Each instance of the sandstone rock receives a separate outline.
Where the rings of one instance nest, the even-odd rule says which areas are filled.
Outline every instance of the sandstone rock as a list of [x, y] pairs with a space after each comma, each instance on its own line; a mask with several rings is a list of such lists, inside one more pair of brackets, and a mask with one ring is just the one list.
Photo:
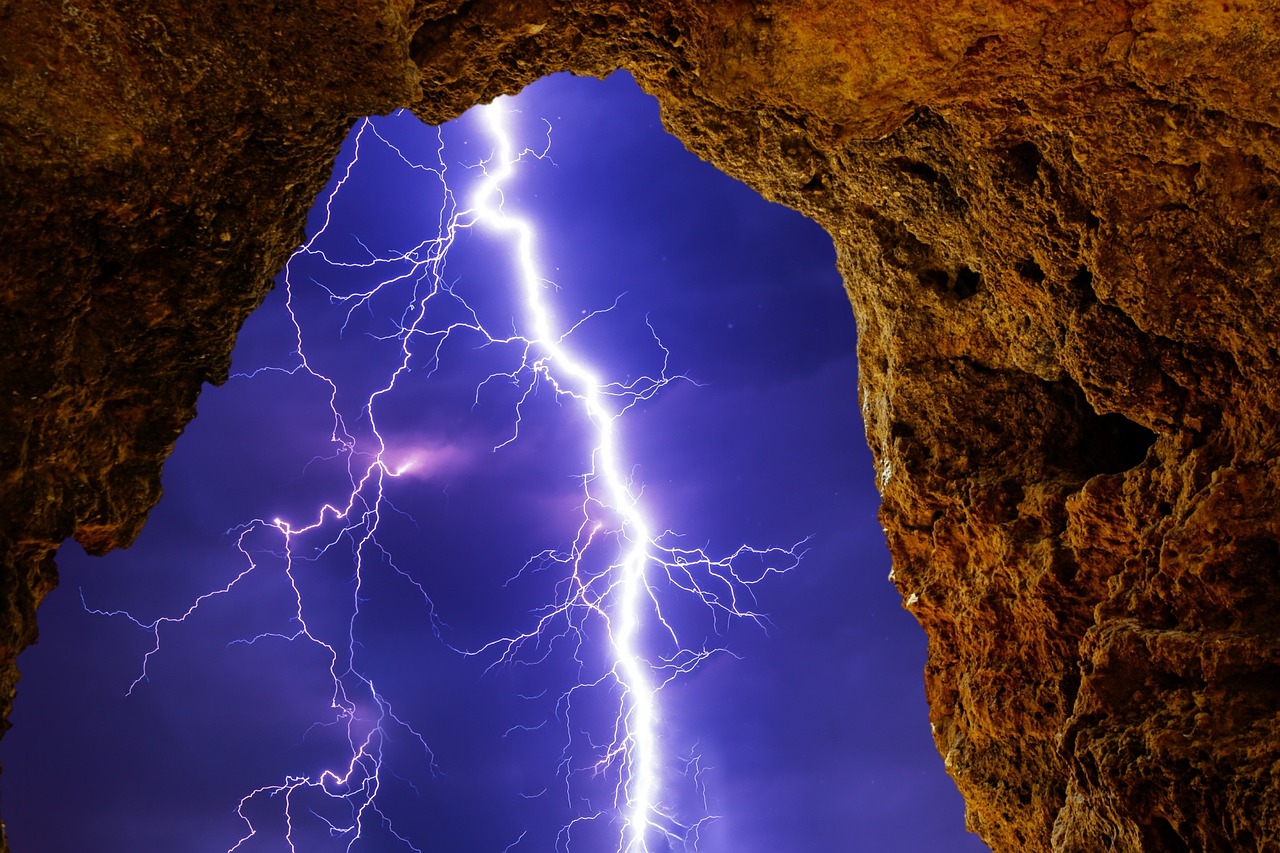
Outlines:
[[16, 681], [15, 655], [35, 638], [35, 606], [56, 581], [51, 556], [70, 534], [95, 553], [129, 544], [159, 494], [159, 468], [193, 410], [201, 384], [224, 379], [235, 333], [299, 238], [304, 215], [351, 120], [407, 105], [434, 122], [558, 69], [600, 75], [624, 66], [662, 102], [667, 126], [693, 150], [766, 195], [816, 218], [833, 236], [859, 327], [862, 408], [878, 468], [896, 584], [931, 640], [926, 681], [937, 743], [968, 802], [970, 826], [997, 850], [1280, 850], [1280, 365], [1279, 4], [1275, 2], [949, 0], [920, 9], [889, 2], [452, 2], [369, 0], [264, 3], [68, 0], [58, 5], [12, 0], [0, 6], [3, 87], [0, 290], [0, 477], [1, 696], [6, 713]]

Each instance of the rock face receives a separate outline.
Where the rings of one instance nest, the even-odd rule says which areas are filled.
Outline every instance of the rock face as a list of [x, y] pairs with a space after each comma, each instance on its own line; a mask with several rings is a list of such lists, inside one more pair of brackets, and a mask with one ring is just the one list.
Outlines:
[[623, 66], [662, 102], [668, 127], [694, 151], [762, 192], [815, 218], [833, 235], [860, 331], [861, 403], [879, 474], [896, 584], [930, 638], [927, 686], [937, 744], [968, 802], [970, 826], [998, 851], [1280, 851], [1280, 97], [1280, 2], [950, 0], [918, 9], [888, 0], [645, 3], [362, 0], [185, 3], [174, 0], [9, 0], [0, 4], [3, 105], [0, 194], [0, 389], [1, 711], [12, 701], [16, 654], [35, 638], [35, 606], [56, 581], [52, 554], [67, 535], [96, 553], [130, 543], [159, 494], [159, 467], [193, 411], [201, 383], [223, 380], [236, 331], [292, 248], [341, 138], [354, 117], [407, 105], [434, 123], [557, 69], [599, 75]]

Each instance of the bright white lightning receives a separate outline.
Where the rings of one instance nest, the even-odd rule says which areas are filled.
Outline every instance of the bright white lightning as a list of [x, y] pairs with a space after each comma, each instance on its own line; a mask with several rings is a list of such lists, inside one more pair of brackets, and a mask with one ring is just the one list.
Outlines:
[[[544, 352], [542, 368], [556, 390], [577, 400], [593, 430], [592, 470], [585, 477], [588, 501], [599, 500], [602, 509], [616, 513], [625, 545], [616, 565], [616, 598], [604, 615], [610, 624], [609, 639], [617, 678], [624, 691], [624, 736], [620, 748], [624, 774], [619, 788], [623, 813], [622, 851], [645, 851], [649, 827], [657, 823], [657, 768], [660, 758], [657, 742], [657, 692], [653, 672], [640, 653], [639, 640], [648, 589], [645, 575], [650, 561], [649, 547], [655, 533], [625, 473], [618, 445], [619, 406], [610, 399], [619, 396], [589, 366], [580, 361], [564, 339], [569, 330], [558, 327], [549, 299], [553, 291], [538, 269], [534, 251], [536, 236], [532, 223], [508, 211], [503, 204], [502, 185], [511, 178], [518, 160], [506, 124], [507, 108], [502, 99], [482, 109], [486, 125], [496, 142], [491, 168], [472, 199], [480, 223], [514, 234], [517, 276], [530, 326], [530, 343]], [[600, 483], [605, 495], [597, 497], [592, 485]]]
[[[512, 100], [504, 98], [480, 110], [492, 147], [473, 192], [460, 205], [447, 181], [442, 146], [429, 167], [411, 159], [366, 121], [358, 129], [354, 156], [325, 202], [323, 222], [294, 258], [317, 259], [334, 270], [388, 273], [372, 285], [345, 292], [313, 280], [345, 319], [395, 294], [394, 323], [384, 339], [399, 349], [396, 363], [355, 411], [340, 404], [340, 382], [307, 356], [305, 322], [295, 310], [295, 289], [309, 285], [286, 268], [287, 305], [297, 335], [296, 365], [284, 371], [313, 378], [328, 388], [335, 462], [344, 464], [351, 490], [320, 507], [310, 521], [296, 524], [284, 518], [258, 519], [239, 527], [236, 543], [247, 564], [230, 582], [197, 598], [182, 615], [146, 622], [117, 610], [152, 633], [154, 642], [132, 691], [147, 675], [147, 665], [160, 649], [161, 631], [187, 619], [210, 599], [230, 594], [245, 578], [261, 570], [263, 553], [279, 564], [293, 594], [294, 615], [290, 626], [245, 640], [305, 642], [323, 651], [332, 684], [331, 720], [319, 724], [342, 728], [349, 752], [330, 769], [289, 775], [282, 782], [260, 786], [243, 798], [236, 811], [249, 829], [231, 851], [254, 841], [261, 831], [256, 813], [279, 801], [287, 849], [300, 853], [296, 833], [303, 820], [319, 821], [325, 834], [352, 849], [376, 827], [409, 851], [421, 849], [394, 828], [379, 806], [384, 746], [394, 729], [408, 733], [432, 762], [425, 736], [402, 719], [358, 664], [360, 604], [366, 573], [385, 565], [421, 595], [433, 621], [436, 617], [422, 583], [398, 565], [377, 540], [390, 480], [412, 474], [430, 460], [430, 452], [393, 446], [379, 427], [379, 413], [403, 375], [416, 367], [439, 370], [444, 342], [461, 335], [514, 353], [514, 366], [479, 383], [476, 399], [490, 382], [510, 381], [520, 389], [511, 436], [497, 448], [518, 439], [526, 402], [540, 384], [547, 385], [590, 426], [590, 467], [582, 476], [581, 516], [575, 540], [566, 552], [546, 551], [526, 563], [526, 570], [562, 570], [555, 600], [538, 611], [532, 628], [464, 653], [490, 657], [493, 664], [546, 661], [557, 643], [566, 644], [579, 668], [578, 681], [556, 704], [568, 740], [561, 766], [568, 801], [577, 815], [556, 838], [556, 850], [570, 850], [581, 824], [603, 822], [616, 827], [617, 853], [695, 849], [707, 814], [686, 818], [667, 782], [680, 773], [680, 761], [665, 753], [660, 698], [663, 686], [722, 649], [682, 644], [676, 622], [663, 614], [673, 593], [701, 606], [715, 629], [728, 617], [763, 621], [755, 609], [753, 587], [770, 574], [788, 571], [800, 557], [796, 549], [741, 548], [721, 558], [681, 544], [678, 536], [655, 525], [630, 472], [619, 421], [632, 406], [651, 399], [671, 381], [664, 360], [662, 372], [623, 383], [609, 381], [571, 346], [573, 333], [596, 314], [569, 325], [556, 312], [557, 289], [539, 271], [536, 225], [510, 208], [503, 196], [522, 162], [547, 153], [516, 149], [507, 122]], [[321, 242], [331, 227], [333, 202], [354, 171], [365, 143], [386, 145], [408, 167], [437, 177], [444, 197], [434, 235], [405, 250], [353, 262], [329, 256]], [[506, 238], [522, 314], [511, 334], [493, 335], [444, 277], [445, 262], [459, 232], [480, 227]], [[322, 631], [299, 576], [339, 549], [350, 549], [353, 583], [343, 635], [329, 636]], [[613, 720], [589, 728], [604, 732], [604, 738], [586, 737], [595, 756], [583, 766], [572, 749], [581, 730], [570, 723], [577, 698], [593, 690], [617, 702]], [[574, 790], [581, 774], [609, 779], [613, 797], [605, 806]], [[587, 671], [578, 650], [607, 644], [604, 671]], [[431, 311], [439, 303], [452, 312], [453, 320], [440, 320]], [[697, 757], [681, 759], [702, 785]], [[517, 851], [527, 832], [508, 845]], [[597, 551], [613, 548], [601, 564]]]
[[[685, 646], [674, 624], [664, 616], [664, 589], [675, 589], [705, 607], [713, 621], [730, 617], [763, 621], [754, 608], [753, 586], [769, 574], [789, 571], [799, 558], [797, 548], [760, 550], [744, 545], [726, 557], [712, 558], [701, 548], [681, 548], [674, 533], [660, 530], [650, 519], [639, 489], [631, 481], [618, 422], [631, 406], [654, 395], [675, 376], [646, 377], [627, 385], [607, 382], [568, 343], [574, 328], [558, 324], [554, 307], [556, 289], [538, 270], [535, 224], [508, 209], [502, 191], [520, 160], [505, 120], [511, 113], [504, 98], [483, 109], [485, 124], [494, 140], [494, 153], [486, 167], [486, 177], [470, 200], [477, 223], [512, 235], [516, 272], [528, 321], [526, 364], [561, 395], [575, 400], [592, 431], [591, 468], [583, 477], [583, 520], [572, 548], [565, 554], [545, 553], [539, 557], [564, 566], [568, 572], [559, 600], [542, 611], [534, 629], [490, 643], [479, 652], [498, 651], [501, 661], [518, 660], [525, 645], [572, 634], [574, 642], [591, 642], [591, 616], [604, 626], [612, 663], [607, 673], [587, 677], [561, 699], [566, 718], [571, 714], [574, 692], [615, 683], [621, 694], [610, 740], [600, 749], [591, 771], [617, 774], [612, 807], [621, 826], [617, 844], [618, 853], [649, 853], [654, 842], [662, 849], [696, 849], [701, 827], [711, 816], [682, 821], [673, 799], [664, 801], [663, 774], [677, 763], [663, 752], [659, 695], [663, 686], [722, 649]], [[617, 551], [604, 572], [585, 569], [587, 553], [604, 541], [612, 541]], [[756, 574], [739, 572], [738, 564], [755, 560]], [[558, 841], [568, 847], [574, 826], [569, 824]], [[656, 657], [645, 651], [645, 644], [669, 649]], [[604, 816], [594, 812], [579, 819], [595, 820]], [[686, 764], [698, 767], [696, 756]], [[547, 652], [535, 651], [536, 661]]]

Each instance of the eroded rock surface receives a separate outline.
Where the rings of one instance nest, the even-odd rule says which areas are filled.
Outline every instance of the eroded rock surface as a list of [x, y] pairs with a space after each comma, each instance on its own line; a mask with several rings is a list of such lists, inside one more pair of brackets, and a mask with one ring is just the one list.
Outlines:
[[668, 127], [694, 151], [762, 192], [815, 218], [833, 235], [859, 327], [862, 408], [879, 473], [896, 584], [930, 638], [927, 684], [936, 741], [968, 802], [970, 826], [998, 851], [1280, 850], [1280, 195], [1280, 4], [1269, 0], [1212, 3], [956, 0], [917, 8], [893, 2], [417, 2], [394, 0], [190, 4], [164, 0], [10, 0], [0, 5], [0, 167], [0, 382], [0, 553], [0, 698], [6, 713], [17, 677], [15, 655], [35, 638], [35, 606], [55, 582], [53, 552], [70, 534], [94, 553], [129, 544], [158, 496], [160, 466], [193, 411], [201, 383], [224, 380], [235, 333], [299, 238], [304, 215], [351, 120], [408, 105], [434, 123], [558, 69], [600, 75], [625, 67], [662, 102]]

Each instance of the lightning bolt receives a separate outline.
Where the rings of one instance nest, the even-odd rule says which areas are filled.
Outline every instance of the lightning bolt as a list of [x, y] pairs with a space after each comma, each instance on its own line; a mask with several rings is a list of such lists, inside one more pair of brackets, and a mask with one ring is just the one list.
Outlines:
[[[708, 814], [697, 752], [679, 760], [663, 747], [671, 741], [660, 700], [664, 687], [726, 649], [712, 641], [733, 618], [765, 624], [754, 590], [765, 579], [796, 567], [804, 541], [787, 548], [740, 548], [718, 557], [657, 523], [626, 452], [623, 416], [684, 376], [668, 374], [668, 351], [649, 327], [662, 369], [624, 381], [613, 381], [574, 347], [574, 334], [609, 308], [568, 323], [557, 306], [558, 288], [541, 272], [536, 224], [516, 211], [505, 196], [522, 163], [549, 158], [550, 127], [540, 148], [519, 147], [509, 123], [517, 101], [504, 97], [478, 111], [492, 154], [472, 167], [474, 188], [460, 201], [447, 167], [442, 134], [431, 163], [418, 162], [383, 134], [373, 119], [358, 124], [351, 158], [324, 201], [314, 233], [287, 264], [282, 278], [295, 337], [294, 364], [255, 371], [283, 372], [321, 383], [328, 396], [331, 452], [314, 463], [341, 466], [348, 487], [340, 499], [324, 503], [307, 522], [257, 518], [234, 530], [243, 567], [226, 583], [202, 595], [181, 613], [146, 622], [123, 610], [85, 609], [132, 620], [153, 637], [130, 693], [148, 678], [148, 666], [162, 646], [162, 636], [213, 599], [230, 595], [256, 572], [278, 570], [291, 589], [292, 615], [284, 629], [257, 634], [241, 641], [306, 643], [322, 653], [332, 687], [329, 714], [316, 725], [342, 731], [343, 755], [328, 767], [293, 774], [247, 793], [235, 808], [246, 830], [229, 852], [247, 850], [269, 831], [281, 831], [288, 850], [298, 853], [312, 836], [332, 838], [349, 850], [378, 833], [421, 853], [380, 805], [385, 751], [394, 735], [408, 733], [434, 774], [435, 760], [425, 735], [399, 715], [359, 660], [361, 607], [369, 571], [388, 569], [420, 597], [438, 635], [444, 630], [425, 587], [377, 539], [385, 515], [397, 512], [386, 494], [391, 481], [414, 472], [415, 460], [396, 450], [379, 420], [403, 377], [417, 369], [433, 376], [441, 367], [447, 342], [463, 339], [510, 355], [508, 364], [476, 384], [475, 406], [491, 386], [509, 384], [517, 390], [510, 433], [493, 451], [518, 440], [531, 402], [541, 387], [578, 415], [589, 439], [575, 536], [568, 548], [535, 554], [514, 576], [557, 571], [554, 599], [538, 610], [528, 628], [474, 648], [450, 647], [493, 668], [567, 657], [575, 677], [554, 706], [565, 740], [559, 768], [571, 817], [554, 840], [556, 850], [571, 850], [591, 826], [604, 827], [618, 853], [696, 849]], [[382, 145], [408, 169], [436, 181], [442, 201], [430, 235], [406, 249], [379, 254], [360, 241], [365, 256], [353, 260], [326, 246], [334, 224], [334, 205], [370, 145]], [[494, 334], [446, 275], [446, 262], [460, 233], [484, 229], [506, 245], [519, 308], [509, 333]], [[389, 319], [373, 340], [395, 351], [392, 366], [354, 406], [341, 372], [307, 354], [311, 328], [325, 325], [343, 335], [367, 314]], [[316, 614], [318, 573], [340, 556], [348, 568], [342, 614]], [[300, 293], [320, 292], [332, 311], [322, 323]], [[367, 285], [324, 284], [303, 271], [315, 266], [333, 271], [338, 282], [367, 281]], [[702, 796], [691, 817], [678, 788], [682, 777]], [[601, 722], [578, 719], [601, 707], [612, 708]], [[506, 847], [517, 851], [530, 833], [526, 831]]]
[[[497, 640], [472, 654], [497, 651], [500, 662], [517, 661], [531, 644], [535, 661], [546, 656], [540, 640], [566, 636], [575, 645], [589, 641], [595, 621], [608, 641], [610, 664], [605, 673], [583, 680], [561, 699], [568, 719], [575, 693], [583, 689], [616, 687], [617, 711], [608, 742], [588, 767], [594, 774], [614, 772], [613, 812], [621, 821], [617, 850], [632, 853], [695, 844], [699, 828], [709, 817], [683, 823], [661, 796], [663, 767], [668, 763], [661, 750], [659, 692], [674, 678], [689, 671], [721, 649], [685, 647], [673, 623], [664, 616], [661, 590], [670, 587], [692, 595], [716, 617], [729, 616], [762, 622], [751, 588], [768, 574], [790, 570], [798, 558], [797, 548], [759, 550], [745, 546], [727, 557], [713, 560], [703, 549], [680, 548], [673, 531], [660, 531], [651, 520], [640, 489], [629, 478], [619, 419], [632, 405], [649, 398], [674, 378], [662, 374], [625, 385], [608, 382], [575, 353], [568, 340], [572, 330], [559, 323], [552, 303], [555, 291], [538, 269], [534, 223], [508, 210], [502, 191], [520, 160], [507, 125], [510, 108], [501, 100], [483, 109], [485, 125], [494, 143], [493, 166], [471, 200], [478, 222], [513, 237], [516, 273], [528, 322], [530, 351], [538, 354], [528, 365], [560, 394], [576, 402], [592, 433], [591, 468], [583, 477], [584, 500], [578, 536], [568, 553], [539, 555], [567, 568], [560, 598], [525, 632]], [[611, 542], [616, 555], [602, 570], [592, 571], [587, 555], [603, 541]], [[739, 564], [753, 560], [764, 569], [752, 577], [738, 570]], [[646, 633], [656, 633], [652, 644], [660, 650], [656, 659], [644, 649]], [[568, 844], [572, 823], [559, 839]], [[598, 811], [579, 820], [598, 820]]]

